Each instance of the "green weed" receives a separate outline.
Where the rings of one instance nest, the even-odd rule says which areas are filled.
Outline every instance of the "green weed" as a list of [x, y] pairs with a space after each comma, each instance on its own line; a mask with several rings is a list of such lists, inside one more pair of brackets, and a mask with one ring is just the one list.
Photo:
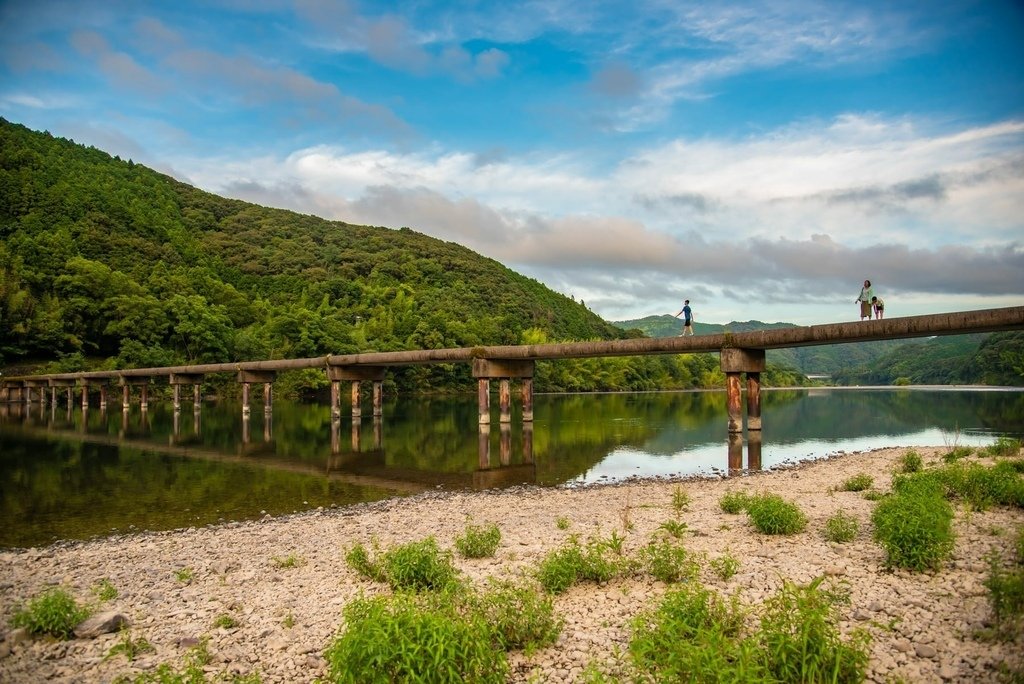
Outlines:
[[974, 453], [974, 449], [966, 446], [956, 446], [941, 457], [945, 463], [953, 463], [968, 457]]
[[674, 682], [763, 682], [767, 673], [752, 642], [742, 638], [744, 616], [735, 597], [729, 603], [697, 582], [688, 582], [677, 586], [667, 593], [656, 608], [643, 612], [632, 621], [632, 635], [628, 648], [631, 664], [638, 674], [637, 681]]
[[672, 496], [672, 505], [677, 515], [688, 509], [691, 502], [691, 498], [681, 487], [677, 486], [674, 490]]
[[121, 631], [121, 637], [117, 644], [111, 647], [108, 652], [104, 657], [104, 661], [119, 655], [124, 655], [129, 661], [133, 661], [138, 655], [145, 653], [155, 652], [155, 648], [143, 637], [136, 639], [131, 638], [130, 631], [126, 629]]
[[549, 592], [556, 594], [562, 593], [575, 584], [584, 581], [604, 582], [619, 574], [626, 565], [625, 561], [618, 561], [605, 557], [609, 547], [609, 543], [598, 539], [591, 539], [584, 548], [580, 543], [577, 535], [573, 535], [561, 547], [551, 552], [541, 561], [536, 573], [538, 581]]
[[467, 525], [464, 533], [455, 539], [455, 547], [464, 558], [481, 558], [494, 556], [501, 539], [501, 532], [496, 524], [491, 523], [485, 526]]
[[195, 573], [193, 569], [188, 567], [183, 567], [175, 570], [175, 576], [178, 581], [185, 584], [190, 584], [193, 580], [195, 576]]
[[102, 602], [108, 602], [118, 597], [118, 591], [116, 588], [108, 578], [103, 578], [96, 583], [92, 589], [98, 600]]
[[570, 526], [570, 520], [565, 517], [558, 517], [556, 521], [556, 525], [557, 529], [562, 530], [567, 530]]
[[738, 492], [728, 492], [721, 497], [719, 504], [723, 512], [731, 514], [738, 514], [742, 512], [746, 509], [751, 497], [747, 493]]
[[563, 621], [555, 615], [552, 601], [550, 597], [537, 591], [534, 587], [510, 581], [500, 581], [492, 580], [481, 594], [475, 598], [474, 607], [483, 617], [495, 634], [498, 643], [504, 651], [523, 650], [529, 655], [538, 650], [554, 643], [561, 632]]
[[954, 539], [952, 527], [953, 511], [951, 506], [942, 496], [943, 489], [942, 484], [926, 474], [894, 480], [894, 494], [878, 502], [871, 516], [874, 527], [873, 537], [886, 551], [886, 564], [890, 567], [899, 567], [914, 571], [937, 570], [952, 551]]
[[113, 680], [113, 684], [205, 684], [212, 682], [238, 684], [259, 684], [261, 678], [255, 673], [244, 675], [230, 675], [225, 672], [216, 673], [209, 678], [206, 671], [211, 660], [208, 648], [208, 640], [204, 638], [198, 645], [190, 649], [183, 658], [183, 666], [180, 670], [167, 663], [162, 663], [154, 670], [138, 674], [133, 678], [123, 675]]
[[714, 558], [709, 561], [709, 565], [718, 577], [724, 581], [728, 580], [735, 575], [738, 571], [740, 564], [738, 560], [730, 554], [726, 553], [721, 556]]
[[683, 546], [664, 539], [655, 539], [640, 550], [640, 562], [642, 567], [658, 580], [667, 583], [674, 583], [696, 579], [699, 575], [700, 567], [698, 563], [692, 559], [690, 555]]
[[859, 532], [859, 524], [856, 518], [840, 510], [826, 521], [823, 533], [824, 537], [829, 541], [840, 543], [845, 543], [853, 540]]
[[284, 557], [274, 557], [272, 561], [275, 567], [279, 569], [294, 568], [298, 567], [303, 563], [303, 559], [297, 556], [294, 553]]
[[1003, 436], [998, 438], [994, 444], [984, 448], [983, 453], [988, 456], [1005, 457], [1015, 457], [1019, 455], [1022, 444], [1021, 440]]
[[455, 608], [453, 600], [445, 595], [400, 592], [392, 595], [355, 599], [344, 608], [344, 631], [329, 645], [324, 654], [328, 664], [328, 678], [330, 682], [350, 684], [404, 682], [435, 682], [439, 683], [478, 682], [485, 684], [504, 682], [509, 670], [505, 652], [494, 647], [494, 635], [483, 614], [475, 611], [460, 612]]
[[214, 628], [232, 629], [238, 626], [238, 620], [229, 614], [219, 614], [214, 620], [212, 624]]
[[62, 639], [70, 639], [75, 626], [90, 616], [90, 609], [78, 605], [73, 596], [61, 587], [51, 587], [37, 595], [16, 611], [11, 619], [11, 626], [18, 628], [25, 628], [28, 632], [38, 635], [46, 634]]
[[778, 682], [862, 682], [865, 678], [869, 658], [867, 633], [860, 631], [854, 632], [848, 642], [842, 641], [838, 626], [837, 606], [848, 601], [848, 596], [839, 590], [823, 586], [824, 577], [819, 577], [806, 586], [797, 585], [787, 580], [777, 594], [766, 601], [757, 639], [765, 656], [767, 668]]
[[807, 518], [795, 503], [790, 502], [775, 494], [765, 494], [749, 498], [747, 505], [748, 514], [756, 530], [765, 534], [779, 534], [786, 535], [798, 533], [806, 528]]
[[898, 465], [898, 472], [903, 473], [913, 473], [920, 472], [923, 467], [923, 460], [919, 453], [912, 449], [903, 454]]
[[864, 473], [860, 473], [855, 476], [850, 478], [845, 481], [842, 487], [842, 491], [859, 492], [869, 489], [873, 484], [873, 477]]
[[431, 536], [423, 540], [411, 542], [393, 547], [382, 552], [375, 546], [376, 558], [371, 559], [362, 544], [358, 544], [346, 554], [346, 563], [362, 575], [370, 579], [387, 582], [394, 590], [409, 590], [416, 591], [449, 589], [458, 583], [457, 571], [453, 565], [451, 552], [439, 549], [435, 537]]
[[676, 538], [682, 538], [688, 529], [688, 525], [686, 523], [674, 520], [669, 520], [660, 524], [659, 529], [665, 530], [668, 534]]

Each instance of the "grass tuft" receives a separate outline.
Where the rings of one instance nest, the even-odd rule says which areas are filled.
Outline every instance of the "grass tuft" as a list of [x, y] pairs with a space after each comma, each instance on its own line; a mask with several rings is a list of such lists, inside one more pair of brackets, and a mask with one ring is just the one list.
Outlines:
[[455, 547], [464, 558], [481, 558], [494, 556], [501, 539], [501, 532], [496, 524], [492, 523], [484, 526], [467, 525], [464, 533], [455, 539]]
[[91, 611], [87, 608], [79, 605], [70, 593], [59, 587], [51, 587], [37, 595], [16, 611], [11, 619], [11, 626], [18, 628], [25, 628], [29, 633], [39, 635], [48, 635], [61, 639], [70, 639], [75, 627], [89, 616]]
[[790, 502], [775, 494], [763, 494], [749, 498], [747, 505], [747, 512], [755, 528], [761, 533], [774, 535], [778, 534], [785, 535], [794, 534], [802, 531], [806, 528], [807, 518], [795, 503]]
[[859, 532], [859, 524], [856, 518], [848, 514], [843, 511], [839, 511], [826, 521], [823, 533], [825, 539], [832, 542], [843, 543], [851, 541], [856, 537]]

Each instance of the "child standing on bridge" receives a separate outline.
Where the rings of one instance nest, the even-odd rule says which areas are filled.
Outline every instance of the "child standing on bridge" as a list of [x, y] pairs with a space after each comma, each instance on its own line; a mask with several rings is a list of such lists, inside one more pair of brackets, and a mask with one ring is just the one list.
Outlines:
[[872, 296], [871, 300], [874, 310], [876, 319], [882, 319], [884, 316], [884, 301], [880, 298], [876, 296]]

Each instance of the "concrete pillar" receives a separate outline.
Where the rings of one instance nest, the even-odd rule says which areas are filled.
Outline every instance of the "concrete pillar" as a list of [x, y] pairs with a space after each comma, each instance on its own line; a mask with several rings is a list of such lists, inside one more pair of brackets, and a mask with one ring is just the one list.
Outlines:
[[525, 423], [532, 423], [533, 419], [533, 378], [523, 378], [521, 382], [522, 408], [522, 418]]
[[273, 402], [273, 396], [272, 383], [266, 381], [263, 386], [264, 410], [265, 414], [272, 412]]
[[490, 463], [490, 424], [481, 420], [478, 425], [478, 468], [483, 469], [489, 468]]
[[66, 403], [69, 410], [73, 403], [73, 388], [69, 385], [66, 389]]
[[268, 443], [272, 441], [272, 422], [273, 424], [272, 412], [265, 408], [263, 428], [263, 434], [264, 442]]
[[382, 386], [384, 384], [380, 381], [373, 381], [373, 416], [378, 417], [382, 416], [382, 403], [383, 393]]
[[340, 418], [340, 381], [331, 381], [331, 414], [332, 420]]
[[122, 385], [122, 407], [124, 411], [128, 411], [130, 408], [130, 386], [127, 382]]
[[742, 472], [743, 466], [743, 437], [741, 432], [729, 432], [728, 437], [728, 475], [733, 476]]
[[532, 421], [528, 421], [523, 423], [523, 462], [531, 465], [534, 461], [533, 452], [533, 438], [534, 426]]
[[510, 465], [511, 461], [511, 425], [509, 421], [500, 423], [499, 434], [499, 458], [501, 465], [506, 466]]
[[332, 418], [331, 423], [331, 453], [336, 454], [340, 452], [340, 420]]
[[361, 417], [360, 395], [361, 393], [361, 384], [359, 380], [354, 380], [351, 384], [352, 419], [356, 419]]
[[105, 410], [107, 406], [107, 389], [106, 385], [102, 384], [99, 386], [100, 402], [100, 409]]
[[179, 412], [181, 407], [180, 384], [173, 384], [173, 407], [175, 412]]
[[499, 422], [506, 424], [511, 422], [510, 380], [506, 377], [499, 380]]
[[[753, 387], [753, 399], [748, 395], [748, 418], [756, 418], [756, 430], [760, 430], [760, 373], [765, 370], [765, 351], [761, 349], [723, 348], [720, 353], [721, 370], [726, 374], [726, 385], [728, 418], [728, 429], [730, 433], [743, 431], [741, 395], [740, 374], [746, 372], [748, 381], [748, 390]], [[752, 409], [755, 414], [749, 413]]]
[[198, 383], [193, 384], [193, 406], [201, 406], [201, 383], [197, 382]]
[[142, 384], [140, 389], [141, 393], [140, 403], [140, 407], [142, 411], [146, 411], [148, 408], [148, 383]]
[[276, 377], [276, 371], [254, 370], [243, 370], [238, 372], [237, 381], [242, 384], [242, 411], [244, 420], [250, 415], [250, 385], [253, 383], [259, 383], [263, 384], [266, 393], [266, 385], [273, 382]]
[[478, 381], [478, 405], [479, 425], [490, 424], [490, 411], [489, 407], [490, 391], [490, 381], [486, 378], [480, 378]]
[[753, 472], [762, 470], [762, 430], [748, 430], [747, 443], [748, 456], [747, 467], [748, 471]]
[[726, 373], [727, 414], [728, 412], [728, 433], [742, 433], [741, 385], [740, 384], [740, 373], [736, 372]]
[[746, 374], [747, 382], [747, 427], [748, 431], [761, 431], [761, 409], [760, 386], [760, 372], [749, 372]]
[[88, 385], [82, 385], [82, 410], [88, 410]]

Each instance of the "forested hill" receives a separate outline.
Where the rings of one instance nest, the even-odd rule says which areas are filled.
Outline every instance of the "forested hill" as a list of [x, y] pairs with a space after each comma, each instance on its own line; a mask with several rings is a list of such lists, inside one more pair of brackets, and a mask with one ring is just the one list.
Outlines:
[[59, 359], [66, 370], [97, 364], [109, 367], [149, 367], [183, 363], [312, 356], [373, 350], [458, 347], [556, 340], [613, 339], [626, 335], [578, 303], [471, 250], [409, 230], [353, 225], [218, 197], [129, 161], [0, 119], [0, 363], [22, 365]]

